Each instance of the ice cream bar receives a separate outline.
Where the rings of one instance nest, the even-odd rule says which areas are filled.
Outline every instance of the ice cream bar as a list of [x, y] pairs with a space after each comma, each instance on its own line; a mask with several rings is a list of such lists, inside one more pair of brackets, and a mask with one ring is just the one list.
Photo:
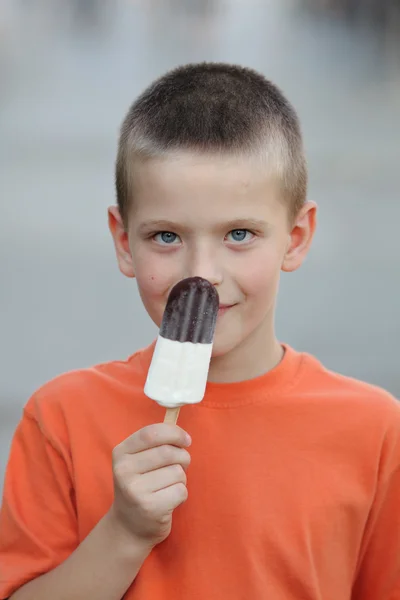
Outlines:
[[219, 305], [218, 294], [215, 287], [208, 281], [200, 277], [190, 277], [177, 283], [170, 292], [144, 389], [146, 395], [167, 409], [179, 409], [182, 405], [198, 403], [203, 399], [205, 391], [212, 350], [213, 340]]

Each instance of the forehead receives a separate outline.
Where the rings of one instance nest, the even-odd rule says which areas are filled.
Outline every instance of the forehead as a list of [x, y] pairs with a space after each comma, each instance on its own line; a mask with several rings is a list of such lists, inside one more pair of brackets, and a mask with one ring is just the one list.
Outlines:
[[177, 212], [190, 214], [194, 217], [207, 217], [207, 212], [214, 217], [217, 212], [227, 213], [227, 217], [231, 219], [235, 212], [260, 212], [269, 213], [283, 208], [279, 196], [279, 186], [275, 178], [270, 175], [265, 165], [249, 157], [184, 153], [176, 153], [135, 163], [132, 174], [133, 198], [132, 212], [138, 217], [146, 218], [158, 213], [157, 217], [169, 218]]

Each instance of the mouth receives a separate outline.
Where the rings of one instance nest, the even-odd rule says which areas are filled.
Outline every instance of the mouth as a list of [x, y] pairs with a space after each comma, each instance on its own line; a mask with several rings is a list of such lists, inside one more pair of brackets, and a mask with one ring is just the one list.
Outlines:
[[233, 304], [227, 305], [229, 304], [220, 304], [219, 307], [218, 312], [218, 316], [222, 316], [224, 314], [235, 305]]

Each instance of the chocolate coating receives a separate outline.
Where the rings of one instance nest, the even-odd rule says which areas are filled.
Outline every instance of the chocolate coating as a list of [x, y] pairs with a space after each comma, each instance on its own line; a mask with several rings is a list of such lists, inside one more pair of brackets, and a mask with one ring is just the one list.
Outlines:
[[208, 281], [200, 277], [191, 277], [180, 281], [173, 287], [169, 295], [160, 330], [160, 336], [175, 341], [210, 344], [213, 340], [219, 305], [219, 298], [216, 288]]

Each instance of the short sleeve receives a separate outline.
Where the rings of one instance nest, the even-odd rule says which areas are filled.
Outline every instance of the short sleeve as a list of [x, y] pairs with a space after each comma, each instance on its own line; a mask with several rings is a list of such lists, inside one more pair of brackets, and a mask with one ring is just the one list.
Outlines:
[[5, 479], [3, 498], [0, 513], [0, 600], [6, 599], [17, 589], [29, 581], [53, 569], [67, 558], [78, 545], [77, 524], [72, 481], [66, 462], [59, 451], [43, 432], [36, 418], [25, 410], [13, 438]]
[[391, 429], [386, 438], [381, 459], [380, 474], [377, 484], [375, 497], [366, 526], [364, 538], [361, 550], [359, 567], [356, 581], [353, 590], [352, 600], [400, 600], [400, 403], [391, 424]]

